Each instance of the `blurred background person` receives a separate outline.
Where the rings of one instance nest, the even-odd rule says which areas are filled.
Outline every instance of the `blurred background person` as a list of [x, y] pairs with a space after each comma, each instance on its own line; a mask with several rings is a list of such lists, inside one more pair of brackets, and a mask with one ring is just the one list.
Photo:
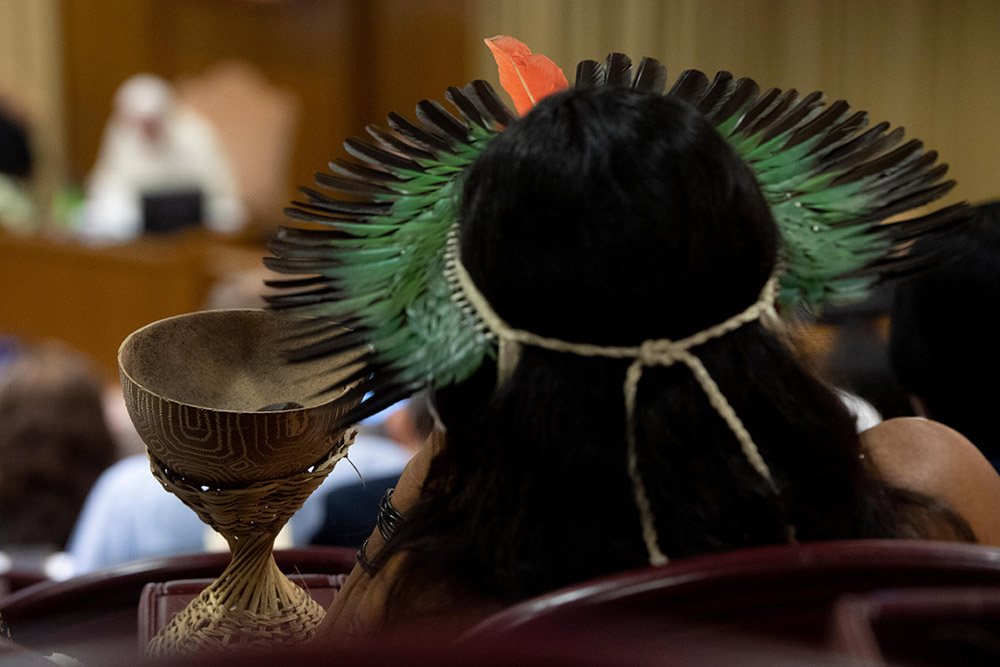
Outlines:
[[8, 103], [0, 96], [0, 226], [17, 231], [30, 229], [35, 216], [35, 207], [29, 183], [32, 175], [33, 158], [26, 124]]
[[896, 377], [908, 393], [916, 413], [944, 423], [960, 432], [977, 445], [994, 467], [1000, 470], [1000, 428], [993, 418], [998, 394], [996, 384], [1000, 378], [1000, 281], [1000, 200], [978, 206], [975, 219], [955, 241], [955, 247], [947, 262], [897, 285], [891, 311], [890, 356]]
[[231, 166], [213, 127], [196, 112], [177, 98], [172, 87], [166, 80], [151, 74], [138, 74], [125, 81], [115, 95], [113, 113], [106, 126], [96, 164], [89, 178], [86, 209], [83, 230], [85, 235], [98, 238], [131, 239], [146, 231], [161, 231], [159, 217], [176, 226], [201, 222], [214, 231], [228, 233], [238, 232], [246, 222], [246, 213]]
[[116, 446], [104, 418], [101, 379], [89, 359], [59, 344], [46, 343], [24, 349], [6, 370], [0, 383], [0, 549], [16, 557], [18, 553], [33, 553], [41, 557], [63, 550], [87, 493], [101, 472], [115, 461]]

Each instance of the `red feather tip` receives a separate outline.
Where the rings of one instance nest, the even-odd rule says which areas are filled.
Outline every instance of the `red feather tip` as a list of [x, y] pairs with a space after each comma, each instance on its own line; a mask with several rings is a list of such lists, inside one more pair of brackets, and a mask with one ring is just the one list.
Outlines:
[[569, 88], [567, 79], [562, 70], [547, 57], [533, 53], [526, 45], [513, 37], [499, 35], [484, 40], [492, 52], [498, 66], [500, 84], [510, 96], [518, 113], [523, 116], [540, 100], [546, 96]]

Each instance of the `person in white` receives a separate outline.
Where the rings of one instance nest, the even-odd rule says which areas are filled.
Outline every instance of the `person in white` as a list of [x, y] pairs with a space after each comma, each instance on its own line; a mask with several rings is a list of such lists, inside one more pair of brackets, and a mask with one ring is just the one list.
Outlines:
[[142, 196], [152, 193], [196, 189], [202, 192], [204, 224], [215, 232], [230, 233], [237, 231], [244, 225], [247, 216], [234, 175], [214, 128], [194, 110], [177, 98], [171, 85], [160, 77], [149, 74], [138, 74], [126, 80], [115, 94], [113, 114], [106, 126], [98, 158], [89, 178], [83, 233], [89, 237], [127, 240], [142, 234]]

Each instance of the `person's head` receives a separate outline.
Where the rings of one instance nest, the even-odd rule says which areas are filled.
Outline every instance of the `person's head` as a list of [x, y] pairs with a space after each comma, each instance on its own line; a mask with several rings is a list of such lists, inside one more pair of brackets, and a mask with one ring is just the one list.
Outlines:
[[1000, 334], [997, 314], [1000, 310], [1000, 201], [978, 206], [974, 220], [954, 240], [955, 247], [946, 261], [901, 283], [896, 287], [891, 316], [890, 355], [894, 371], [903, 387], [917, 399], [926, 415], [947, 424], [964, 434], [993, 458], [1000, 458], [1000, 431], [992, 418], [995, 392], [992, 388], [1000, 375], [1000, 352], [996, 347]]
[[[752, 173], [703, 115], [684, 103], [651, 94], [607, 89], [569, 92], [549, 97], [502, 133], [471, 166], [461, 194], [460, 258], [475, 284], [509, 326], [575, 343], [635, 346], [648, 339], [678, 339], [723, 322], [754, 303], [775, 267], [779, 241], [776, 226]], [[579, 356], [525, 345], [513, 374], [498, 387], [491, 363], [461, 384], [438, 392], [435, 400], [448, 434], [427, 478], [424, 498], [395, 542], [407, 551], [410, 575], [443, 570], [481, 593], [512, 601], [582, 579], [648, 563], [632, 484], [627, 471], [623, 383], [629, 360]], [[647, 368], [640, 379], [634, 417], [637, 459], [663, 552], [672, 557], [786, 540], [792, 523], [802, 540], [895, 535], [895, 522], [861, 462], [853, 419], [829, 390], [797, 364], [791, 352], [758, 321], [752, 321], [693, 350], [752, 436], [782, 493], [777, 496], [743, 453], [736, 438], [686, 365]]]
[[121, 84], [115, 95], [114, 104], [114, 114], [116, 122], [135, 131], [148, 145], [155, 146], [161, 143], [174, 105], [174, 94], [172, 86], [165, 80], [158, 76], [150, 74], [138, 74], [131, 77]]
[[460, 232], [462, 259], [474, 281], [499, 314], [512, 326], [567, 340], [603, 344], [633, 345], [647, 339], [679, 338], [727, 319], [754, 302], [775, 266], [779, 232], [751, 172], [703, 115], [679, 100], [618, 89], [567, 92], [548, 99], [496, 139], [471, 168], [465, 183]]
[[26, 349], [6, 371], [0, 389], [0, 543], [5, 549], [15, 546], [46, 546], [59, 549], [64, 545], [88, 491], [100, 472], [115, 460], [115, 445], [104, 418], [100, 377], [89, 360], [59, 345], [45, 344]]

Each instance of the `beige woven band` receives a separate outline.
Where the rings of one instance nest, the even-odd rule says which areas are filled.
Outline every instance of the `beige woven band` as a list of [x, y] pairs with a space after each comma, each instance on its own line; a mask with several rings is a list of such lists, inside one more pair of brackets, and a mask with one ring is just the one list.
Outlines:
[[[623, 388], [626, 418], [627, 465], [639, 513], [643, 537], [651, 565], [665, 565], [669, 560], [660, 548], [652, 510], [638, 466], [634, 426], [634, 415], [639, 381], [645, 368], [651, 366], [667, 367], [679, 362], [689, 368], [713, 407], [726, 423], [737, 439], [747, 460], [777, 494], [778, 490], [770, 471], [746, 428], [702, 363], [690, 350], [708, 341], [722, 336], [752, 321], [761, 320], [766, 326], [777, 328], [778, 317], [774, 306], [779, 279], [775, 274], [764, 285], [756, 302], [740, 313], [716, 325], [677, 341], [666, 339], [648, 340], [637, 346], [604, 346], [569, 342], [542, 336], [509, 326], [494, 310], [476, 286], [458, 258], [456, 238], [451, 236], [447, 269], [464, 296], [488, 329], [498, 340], [498, 381], [502, 382], [509, 377], [516, 365], [519, 345], [529, 345], [554, 351], [592, 357], [633, 359], [626, 372]], [[794, 536], [794, 528], [789, 526], [789, 535]]]

